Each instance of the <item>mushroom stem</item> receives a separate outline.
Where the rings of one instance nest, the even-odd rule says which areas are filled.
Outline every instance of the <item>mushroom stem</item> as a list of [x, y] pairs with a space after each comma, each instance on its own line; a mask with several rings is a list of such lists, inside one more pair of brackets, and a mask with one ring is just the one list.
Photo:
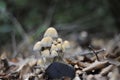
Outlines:
[[94, 55], [95, 55], [97, 60], [100, 61], [100, 60], [97, 54], [91, 45], [89, 45], [88, 48], [93, 51]]
[[42, 57], [43, 63], [44, 67], [45, 66], [46, 58], [44, 57]]
[[59, 62], [63, 61], [63, 57], [64, 55], [61, 49], [59, 52], [58, 50], [58, 56], [55, 56], [53, 60], [53, 62]]

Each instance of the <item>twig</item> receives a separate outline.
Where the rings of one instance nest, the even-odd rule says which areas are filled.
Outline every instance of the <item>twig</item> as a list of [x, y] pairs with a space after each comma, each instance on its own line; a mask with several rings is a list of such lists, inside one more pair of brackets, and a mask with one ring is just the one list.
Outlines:
[[[23, 40], [22, 43], [22, 45], [21, 43], [18, 47], [17, 45], [18, 48], [17, 48], [19, 52], [19, 49], [21, 49], [21, 46], [25, 44], [29, 46], [27, 47], [28, 49], [29, 50], [31, 51], [30, 39], [29, 41], [30, 37], [29, 35], [28, 37], [28, 35], [24, 30], [22, 26], [15, 16], [12, 15], [14, 14], [12, 14], [8, 11], [6, 9], [5, 13], [7, 17], [8, 15], [8, 17], [11, 21], [13, 24], [15, 28], [16, 30], [17, 28], [17, 30], [21, 36]], [[23, 55], [23, 54], [22, 53], [22, 55]]]
[[10, 20], [11, 18], [11, 20], [14, 25], [14, 26], [22, 37], [23, 39], [23, 40], [29, 37], [28, 36], [27, 34], [22, 27], [22, 26], [16, 18], [16, 17], [12, 15], [9, 11], [6, 10], [5, 12], [6, 14], [9, 18]]
[[95, 55], [97, 60], [100, 61], [100, 60], [94, 49], [93, 50], [92, 46], [88, 46], [89, 49], [93, 51], [94, 55]]
[[[93, 51], [88, 51], [90, 52], [81, 52], [80, 55], [85, 55], [94, 53], [93, 52]], [[99, 49], [101, 50], [94, 51], [96, 54], [97, 54], [106, 50], [107, 49]]]
[[[90, 54], [94, 54], [93, 53], [93, 51], [88, 51], [84, 52], [81, 52], [70, 55], [72, 57], [78, 56], [82, 56]], [[94, 51], [96, 55], [97, 54], [100, 53], [106, 50], [107, 49], [99, 49], [101, 50]]]

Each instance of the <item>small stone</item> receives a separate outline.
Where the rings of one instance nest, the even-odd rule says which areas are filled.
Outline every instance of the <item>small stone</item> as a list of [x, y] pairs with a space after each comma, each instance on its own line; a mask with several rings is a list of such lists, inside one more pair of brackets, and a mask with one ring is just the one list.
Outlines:
[[54, 63], [50, 64], [46, 70], [46, 74], [48, 77], [48, 79], [59, 79], [63, 77], [70, 77], [72, 80], [75, 76], [75, 72], [74, 68], [65, 64], [58, 62], [52, 62]]

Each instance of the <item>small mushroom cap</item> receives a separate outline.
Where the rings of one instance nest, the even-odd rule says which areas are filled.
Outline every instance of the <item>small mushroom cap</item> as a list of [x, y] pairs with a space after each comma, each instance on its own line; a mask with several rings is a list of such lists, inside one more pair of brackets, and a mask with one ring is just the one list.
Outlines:
[[63, 43], [64, 47], [66, 48], [70, 48], [71, 47], [69, 41], [65, 40]]
[[51, 56], [56, 57], [54, 56], [58, 56], [58, 53], [54, 50], [51, 51]]
[[40, 41], [36, 42], [36, 43], [33, 48], [33, 51], [37, 51], [41, 50], [41, 41]]
[[57, 41], [55, 40], [53, 40], [53, 44], [56, 45], [57, 45]]
[[62, 38], [58, 38], [57, 41], [58, 43], [62, 43]]
[[44, 37], [41, 41], [41, 46], [44, 47], [50, 47], [51, 46], [53, 41], [51, 37]]
[[43, 65], [44, 63], [42, 59], [40, 59], [42, 58], [38, 59], [36, 64], [39, 65]]
[[67, 50], [68, 48], [69, 50], [71, 46], [70, 45], [69, 41], [65, 40], [62, 45], [63, 52]]
[[56, 45], [52, 44], [50, 51], [54, 51], [53, 50], [57, 51], [58, 49]]
[[44, 49], [46, 50], [41, 51], [42, 56], [45, 57], [49, 57], [50, 55], [50, 51], [48, 49]]
[[58, 34], [55, 28], [51, 27], [47, 29], [44, 35], [44, 37], [48, 37], [48, 36], [53, 38], [57, 38], [58, 36]]
[[58, 43], [60, 44], [57, 44], [56, 46], [59, 52], [60, 49], [61, 51], [62, 49], [62, 44]]

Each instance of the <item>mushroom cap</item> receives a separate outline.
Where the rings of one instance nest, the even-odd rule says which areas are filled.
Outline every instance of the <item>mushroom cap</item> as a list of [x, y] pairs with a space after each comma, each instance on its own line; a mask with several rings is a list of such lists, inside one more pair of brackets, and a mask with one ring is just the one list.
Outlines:
[[41, 46], [44, 47], [50, 47], [51, 46], [53, 41], [51, 37], [44, 37], [41, 41]]
[[71, 46], [70, 45], [69, 41], [65, 40], [62, 45], [63, 52], [67, 50], [68, 48], [69, 50]]
[[39, 65], [43, 65], [44, 63], [42, 59], [40, 59], [42, 58], [38, 59], [36, 64]]
[[61, 51], [62, 49], [62, 44], [58, 43], [60, 44], [57, 44], [56, 46], [59, 52], [60, 49]]
[[58, 56], [58, 55], [57, 51], [53, 50], [51, 52], [51, 56], [54, 56], [52, 57]]
[[55, 40], [53, 40], [53, 44], [56, 45], [57, 45], [57, 41]]
[[54, 51], [53, 50], [57, 51], [58, 49], [56, 45], [52, 44], [50, 51]]
[[39, 42], [36, 42], [33, 48], [33, 51], [40, 51], [41, 49], [41, 41], [37, 41]]
[[58, 43], [62, 43], [62, 38], [58, 38], [57, 41]]
[[53, 38], [57, 38], [58, 36], [58, 34], [55, 28], [51, 27], [49, 28], [48, 28], [44, 34], [44, 37], [48, 37], [48, 36]]
[[41, 51], [42, 57], [49, 57], [50, 55], [50, 51], [48, 49], [44, 49], [46, 50]]

